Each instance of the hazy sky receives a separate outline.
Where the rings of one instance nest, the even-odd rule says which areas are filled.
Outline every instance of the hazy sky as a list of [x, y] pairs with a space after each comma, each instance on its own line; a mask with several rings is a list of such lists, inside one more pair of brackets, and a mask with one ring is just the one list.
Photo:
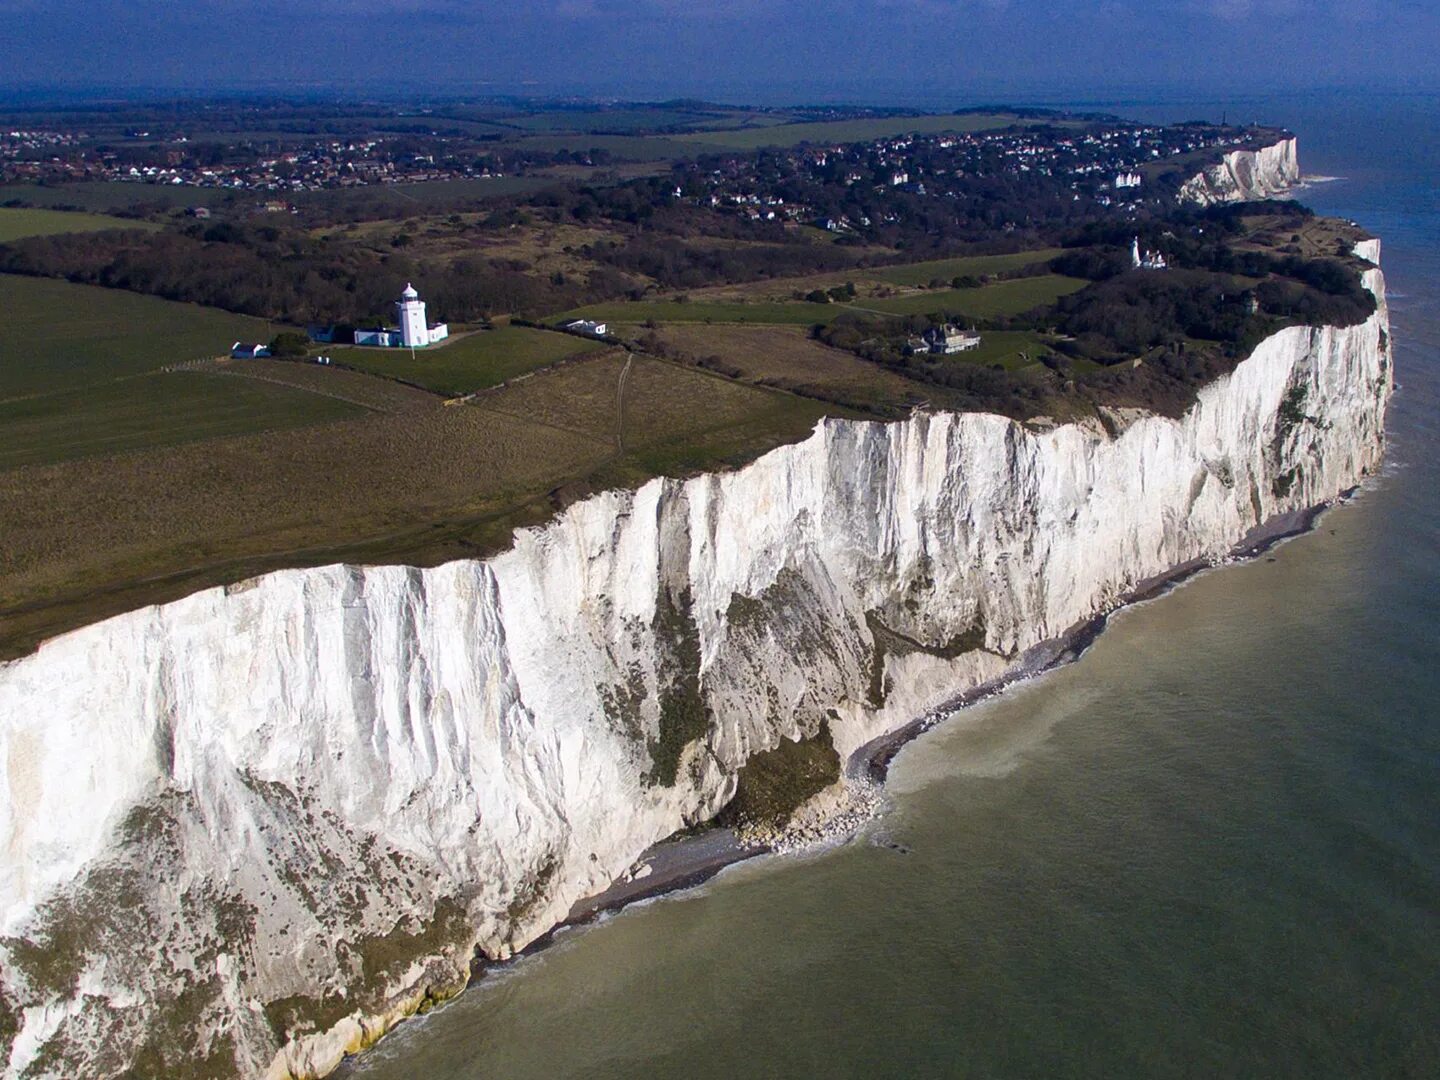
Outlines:
[[1231, 90], [1369, 84], [1387, 88], [1440, 87], [1440, 0], [712, 0], [228, 0], [0, 0], [0, 34], [6, 42], [0, 84], [120, 87], [422, 89], [644, 96], [704, 95], [755, 100], [903, 98], [914, 91], [971, 99], [1229, 86]]

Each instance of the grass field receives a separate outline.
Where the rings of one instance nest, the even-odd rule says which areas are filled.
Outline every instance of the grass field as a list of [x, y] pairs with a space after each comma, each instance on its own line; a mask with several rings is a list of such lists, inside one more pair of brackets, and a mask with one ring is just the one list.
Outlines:
[[437, 347], [416, 351], [413, 357], [408, 349], [347, 348], [331, 352], [337, 362], [358, 370], [414, 384], [449, 397], [486, 388], [567, 358], [604, 348], [604, 344], [562, 333], [515, 326], [502, 326], [491, 330], [479, 331]]
[[987, 331], [982, 334], [981, 344], [975, 349], [954, 355], [932, 358], [939, 363], [969, 363], [987, 366], [999, 365], [1009, 371], [1021, 370], [1037, 364], [1040, 358], [1053, 352], [1040, 336], [1029, 332], [1003, 332]]
[[[0, 555], [0, 656], [14, 655], [48, 635], [122, 611], [273, 569], [341, 561], [428, 564], [498, 550], [508, 544], [513, 528], [547, 521], [561, 503], [599, 489], [638, 483], [654, 475], [720, 467], [805, 436], [831, 406], [721, 379], [678, 365], [636, 357], [620, 394], [624, 357], [601, 354], [592, 362], [563, 366], [483, 395], [474, 405], [432, 408], [182, 446], [153, 447], [130, 454], [0, 471], [0, 519], [7, 523]], [[187, 374], [153, 376], [154, 381], [207, 377]], [[243, 381], [209, 375], [218, 384]]]
[[137, 294], [47, 279], [0, 274], [0, 310], [5, 312], [6, 323], [0, 374], [0, 401], [23, 395], [54, 392], [120, 376], [155, 370], [165, 365], [228, 352], [233, 340], [269, 341], [273, 330], [265, 321], [195, 305], [176, 303]]
[[192, 372], [162, 372], [124, 379], [94, 387], [0, 404], [0, 469], [57, 462], [148, 447], [167, 446], [224, 436], [276, 430], [363, 415], [365, 409], [336, 399], [255, 380]]
[[998, 273], [1048, 261], [1062, 253], [1062, 249], [1044, 249], [1011, 254], [976, 256], [921, 262], [898, 266], [860, 271], [858, 276], [902, 286], [924, 286], [937, 279], [948, 281], [958, 276], [975, 276]]
[[559, 318], [586, 318], [619, 323], [641, 323], [651, 319], [660, 322], [702, 323], [706, 322], [793, 325], [810, 325], [829, 322], [849, 309], [842, 305], [801, 302], [785, 302], [781, 303], [706, 301], [697, 300], [688, 302], [668, 301], [648, 301], [601, 303], [578, 309]]
[[460, 200], [478, 200], [530, 193], [554, 186], [555, 180], [533, 177], [482, 177], [404, 184], [378, 184], [339, 189], [304, 192], [295, 195], [289, 199], [298, 208], [335, 206], [340, 207], [360, 203], [399, 218], [408, 215], [422, 215], [436, 206], [446, 208]]
[[706, 153], [727, 149], [726, 144], [698, 135], [652, 136], [609, 134], [594, 134], [582, 132], [569, 134], [540, 134], [522, 137], [517, 145], [533, 150], [553, 153], [560, 150], [585, 151], [592, 149], [605, 149], [617, 160], [653, 162], [687, 159]]
[[927, 291], [880, 300], [866, 299], [861, 306], [867, 310], [904, 315], [942, 313], [980, 318], [1019, 314], [1038, 306], [1050, 304], [1060, 297], [1077, 291], [1090, 284], [1086, 280], [1050, 274], [1042, 276], [1001, 281], [980, 288]]
[[111, 229], [139, 229], [152, 230], [159, 227], [152, 223], [81, 212], [70, 212], [42, 209], [0, 207], [0, 243], [33, 236], [96, 231]]
[[50, 186], [30, 184], [0, 185], [0, 203], [14, 198], [39, 207], [79, 207], [85, 211], [103, 212], [142, 206], [155, 206], [173, 209], [196, 205], [213, 206], [231, 201], [245, 194], [217, 188], [96, 181]]
[[1012, 114], [973, 114], [904, 116], [793, 124], [729, 131], [710, 131], [689, 133], [676, 137], [684, 141], [702, 142], [732, 149], [755, 149], [774, 146], [793, 146], [804, 142], [819, 143], [858, 142], [911, 133], [970, 132], [1004, 127], [1021, 121]]
[[928, 389], [880, 366], [811, 339], [803, 327], [778, 325], [762, 326], [676, 324], [656, 332], [663, 345], [695, 359], [715, 357], [742, 380], [785, 388], [836, 402], [898, 408], [927, 397]]

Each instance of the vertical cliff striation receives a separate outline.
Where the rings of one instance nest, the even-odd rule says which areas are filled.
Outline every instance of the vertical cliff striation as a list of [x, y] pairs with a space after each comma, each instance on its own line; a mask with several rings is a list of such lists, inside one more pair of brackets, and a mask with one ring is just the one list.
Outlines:
[[1366, 323], [1346, 328], [1290, 328], [1268, 339], [1178, 420], [1142, 414], [1108, 425], [1027, 426], [993, 415], [922, 414], [895, 424], [823, 421], [806, 441], [779, 449], [738, 471], [599, 495], [518, 536], [504, 555], [429, 569], [341, 566], [282, 572], [90, 625], [0, 668], [0, 924], [0, 1034], [10, 1075], [321, 1075], [402, 1016], [463, 987], [475, 953], [500, 958], [532, 941], [673, 830], [714, 816], [734, 794], [738, 769], [755, 753], [827, 730], [841, 754], [1008, 669], [1023, 651], [1112, 606], [1140, 581], [1194, 560], [1218, 559], [1259, 522], [1333, 499], [1379, 465], [1391, 379], [1381, 272], [1365, 277], [1382, 304]]
[[1257, 150], [1239, 150], [1226, 153], [1220, 163], [1209, 167], [1184, 183], [1179, 192], [1180, 201], [1203, 205], [1269, 198], [1285, 192], [1300, 182], [1297, 141], [1293, 136]]

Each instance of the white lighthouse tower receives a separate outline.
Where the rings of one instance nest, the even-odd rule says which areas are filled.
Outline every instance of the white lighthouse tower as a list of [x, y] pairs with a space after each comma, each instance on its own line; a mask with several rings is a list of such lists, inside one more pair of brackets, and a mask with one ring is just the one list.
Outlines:
[[426, 317], [426, 306], [411, 283], [407, 283], [400, 300], [397, 304], [402, 345], [406, 347], [423, 347], [432, 343]]

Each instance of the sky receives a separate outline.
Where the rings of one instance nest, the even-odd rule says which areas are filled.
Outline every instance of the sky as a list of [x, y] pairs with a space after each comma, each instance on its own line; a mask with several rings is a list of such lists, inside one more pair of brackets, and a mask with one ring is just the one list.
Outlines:
[[0, 0], [0, 35], [6, 42], [0, 88], [180, 89], [208, 93], [235, 91], [569, 95], [630, 98], [695, 96], [749, 103], [841, 101], [883, 104], [1047, 100], [1237, 87], [1269, 91], [1326, 87], [1440, 90], [1440, 0], [710, 0], [104, 0]]

